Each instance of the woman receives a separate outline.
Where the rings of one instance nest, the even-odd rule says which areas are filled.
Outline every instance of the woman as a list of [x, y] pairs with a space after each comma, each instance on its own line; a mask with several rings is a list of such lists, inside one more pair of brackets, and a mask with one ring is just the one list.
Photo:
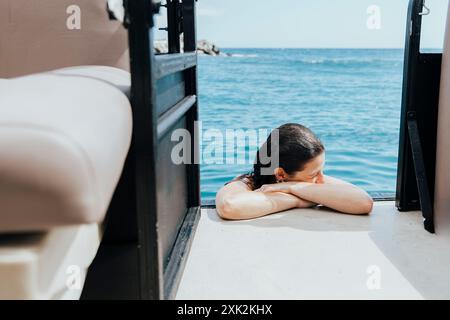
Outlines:
[[[365, 191], [347, 182], [322, 174], [325, 161], [325, 147], [310, 129], [298, 124], [286, 124], [278, 128], [278, 145], [274, 148], [279, 155], [279, 166], [273, 170], [273, 175], [262, 175], [262, 169], [269, 167], [271, 163], [264, 165], [262, 159], [262, 148], [258, 151], [253, 173], [239, 176], [221, 188], [216, 197], [216, 204], [217, 212], [222, 218], [232, 220], [251, 219], [294, 208], [308, 208], [319, 204], [343, 213], [352, 214], [369, 214], [373, 206], [373, 200]], [[271, 141], [272, 132], [265, 143], [265, 150], [272, 150]]]

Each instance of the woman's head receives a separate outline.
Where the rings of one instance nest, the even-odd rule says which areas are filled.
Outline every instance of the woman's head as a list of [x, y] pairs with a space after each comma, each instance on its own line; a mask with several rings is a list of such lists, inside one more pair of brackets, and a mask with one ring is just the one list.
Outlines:
[[[253, 176], [254, 188], [259, 188], [261, 185], [279, 182], [295, 181], [314, 182], [320, 182], [323, 177], [322, 171], [325, 160], [325, 149], [322, 143], [314, 134], [311, 130], [299, 124], [289, 123], [277, 128], [278, 139], [272, 139], [274, 132], [271, 133], [261, 149], [258, 151], [254, 167]], [[263, 174], [262, 169], [271, 167], [271, 163], [264, 163], [267, 161], [262, 161], [262, 148], [266, 150], [269, 157], [273, 158], [271, 153], [278, 152], [278, 164], [271, 174]], [[271, 144], [277, 140], [277, 146]]]

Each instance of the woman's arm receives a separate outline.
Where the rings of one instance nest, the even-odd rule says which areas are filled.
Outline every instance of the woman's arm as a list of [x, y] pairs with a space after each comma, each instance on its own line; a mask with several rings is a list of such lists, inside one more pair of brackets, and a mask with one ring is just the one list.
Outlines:
[[366, 192], [352, 185], [340, 184], [313, 184], [305, 185], [301, 183], [290, 187], [290, 191], [292, 194], [309, 201], [313, 201], [320, 204], [343, 213], [354, 214], [368, 214], [372, 211], [373, 205], [373, 200]]
[[320, 204], [343, 213], [354, 214], [368, 214], [372, 211], [373, 201], [371, 197], [363, 190], [351, 184], [339, 179], [327, 176], [324, 176], [324, 182], [318, 184], [301, 182], [291, 183], [293, 182], [262, 186], [261, 190], [265, 193], [278, 192], [283, 192], [294, 195], [302, 199], [312, 202]]
[[281, 192], [275, 192], [267, 193], [251, 191], [249, 187], [244, 183], [240, 181], [236, 181], [230, 183], [222, 188], [216, 195], [216, 209], [220, 217], [230, 220], [240, 220], [256, 218], [282, 211], [288, 210], [294, 208], [302, 208], [311, 207], [317, 204], [303, 200], [292, 194]]

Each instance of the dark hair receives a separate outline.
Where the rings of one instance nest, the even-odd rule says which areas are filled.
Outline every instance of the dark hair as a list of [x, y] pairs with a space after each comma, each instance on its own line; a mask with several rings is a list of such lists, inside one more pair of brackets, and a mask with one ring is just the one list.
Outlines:
[[282, 168], [287, 174], [291, 174], [297, 171], [302, 171], [306, 163], [322, 153], [325, 149], [322, 143], [311, 130], [299, 124], [292, 123], [288, 123], [277, 128], [278, 132], [278, 145], [271, 146], [273, 131], [269, 136], [263, 146], [258, 150], [253, 170], [250, 174], [242, 175], [236, 179], [241, 180], [254, 190], [260, 188], [262, 185], [276, 183], [276, 179], [275, 175], [264, 175], [260, 172], [262, 168], [268, 168], [272, 165], [270, 163], [266, 164], [261, 161], [261, 152], [264, 147], [269, 158], [272, 152], [278, 152], [279, 156], [279, 163], [278, 167]]

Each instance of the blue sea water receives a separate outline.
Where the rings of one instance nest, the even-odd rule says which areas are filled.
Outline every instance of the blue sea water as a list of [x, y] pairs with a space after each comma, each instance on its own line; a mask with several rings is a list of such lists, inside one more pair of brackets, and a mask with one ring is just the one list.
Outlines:
[[[398, 148], [403, 61], [403, 50], [392, 49], [224, 49], [234, 56], [199, 56], [199, 83], [200, 115], [203, 131], [208, 130], [275, 128], [283, 123], [294, 122], [302, 124], [313, 130], [324, 143], [326, 150], [325, 174], [341, 178], [357, 185], [372, 193], [391, 193], [395, 190]], [[251, 163], [244, 164], [202, 163], [201, 168], [201, 191], [203, 200], [212, 199], [223, 184], [238, 175], [251, 170]], [[255, 155], [254, 151], [247, 149], [252, 159]]]

